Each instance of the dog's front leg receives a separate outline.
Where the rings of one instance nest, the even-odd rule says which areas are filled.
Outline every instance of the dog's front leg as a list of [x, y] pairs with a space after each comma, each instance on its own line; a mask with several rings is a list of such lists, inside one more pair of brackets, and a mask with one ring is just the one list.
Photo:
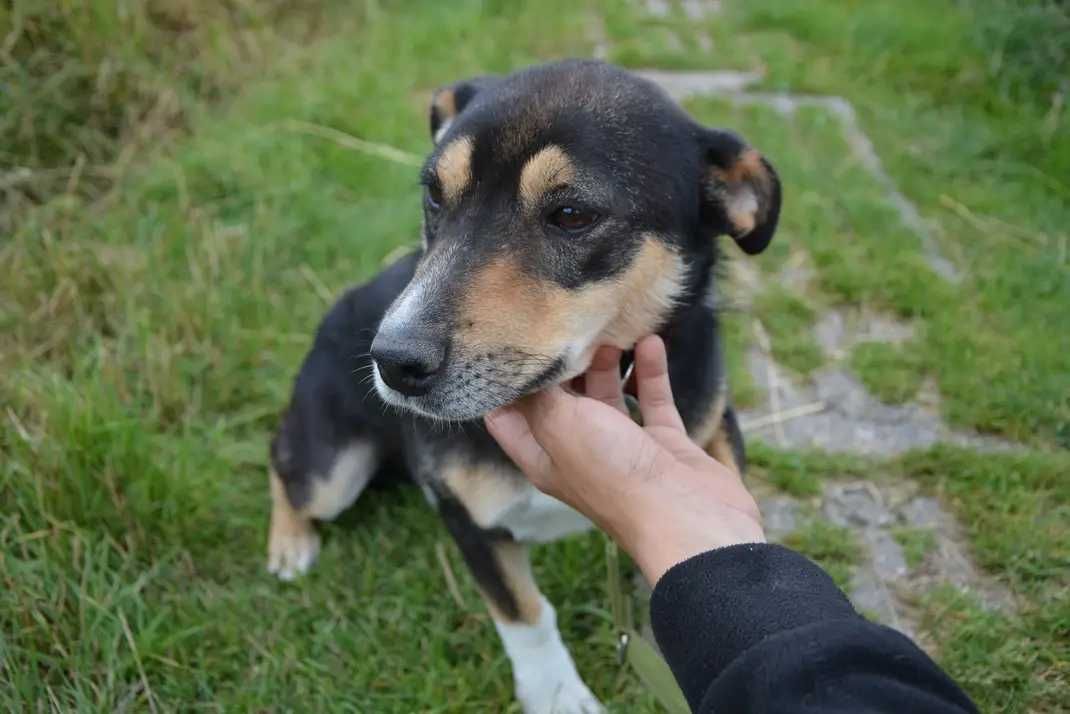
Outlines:
[[526, 714], [600, 714], [604, 710], [580, 677], [557, 628], [555, 609], [536, 587], [530, 565], [527, 546], [517, 542], [500, 529], [485, 529], [474, 523], [463, 503], [447, 497], [439, 502], [439, 509], [450, 532], [456, 541], [486, 603], [512, 665], [516, 694]]

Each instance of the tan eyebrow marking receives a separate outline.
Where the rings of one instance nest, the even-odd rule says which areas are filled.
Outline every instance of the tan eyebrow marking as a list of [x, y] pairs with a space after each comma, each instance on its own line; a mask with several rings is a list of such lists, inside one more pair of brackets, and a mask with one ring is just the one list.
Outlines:
[[526, 207], [530, 209], [535, 206], [539, 198], [547, 191], [555, 187], [573, 180], [575, 173], [575, 168], [570, 158], [562, 148], [556, 145], [549, 145], [539, 151], [526, 162], [521, 172], [519, 187], [520, 198]]
[[443, 194], [447, 201], [455, 201], [467, 187], [471, 180], [471, 161], [474, 145], [471, 137], [465, 136], [451, 141], [441, 152], [436, 165], [436, 171], [442, 188]]

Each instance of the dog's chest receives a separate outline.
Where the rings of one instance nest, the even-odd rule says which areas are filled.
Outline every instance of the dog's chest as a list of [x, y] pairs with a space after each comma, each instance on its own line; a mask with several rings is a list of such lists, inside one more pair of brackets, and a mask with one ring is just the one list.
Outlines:
[[511, 465], [464, 462], [445, 464], [438, 472], [443, 482], [428, 490], [434, 492], [444, 490], [463, 504], [474, 524], [485, 529], [507, 529], [516, 540], [526, 542], [549, 542], [571, 534], [589, 529], [591, 525], [587, 519], [563, 503], [537, 490]]
[[519, 497], [503, 511], [496, 526], [507, 529], [516, 540], [527, 542], [548, 542], [591, 528], [590, 521], [567, 505], [525, 484], [523, 496]]

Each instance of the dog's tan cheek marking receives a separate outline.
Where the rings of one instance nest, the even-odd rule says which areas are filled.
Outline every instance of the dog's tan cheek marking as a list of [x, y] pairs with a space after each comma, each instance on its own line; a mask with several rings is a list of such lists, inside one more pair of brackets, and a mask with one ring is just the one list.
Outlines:
[[565, 151], [560, 146], [550, 145], [542, 149], [530, 158], [522, 168], [519, 184], [520, 198], [526, 209], [533, 210], [544, 193], [553, 188], [571, 182], [575, 176], [575, 169], [573, 163]]
[[644, 235], [644, 242], [631, 266], [616, 286], [616, 315], [603, 332], [601, 341], [625, 348], [631, 347], [638, 339], [653, 332], [659, 327], [675, 304], [682, 291], [686, 277], [686, 269], [681, 256], [653, 235]]
[[466, 292], [467, 297], [461, 311], [461, 322], [458, 333], [463, 343], [473, 347], [503, 347], [531, 354], [551, 354], [555, 343], [565, 336], [566, 318], [569, 304], [564, 290], [526, 276], [512, 260], [498, 259], [475, 275]]
[[569, 345], [582, 338], [629, 348], [638, 339], [656, 329], [672, 307], [682, 288], [685, 272], [682, 258], [664, 243], [651, 236], [645, 236], [643, 244], [630, 267], [619, 276], [574, 291], [528, 277], [513, 263], [507, 260], [496, 261], [475, 277], [467, 292], [470, 297], [462, 308], [459, 335], [465, 345], [490, 347], [503, 346], [533, 354], [556, 358]]
[[465, 136], [453, 140], [443, 149], [437, 161], [436, 170], [444, 197], [448, 201], [453, 202], [463, 193], [471, 181], [471, 161], [474, 144], [471, 137]]
[[493, 618], [498, 622], [509, 623], [520, 622], [531, 625], [538, 623], [542, 608], [542, 600], [531, 569], [528, 546], [512, 541], [496, 541], [493, 547], [494, 555], [500, 569], [500, 574], [505, 585], [513, 595], [517, 608], [517, 617], [512, 617], [502, 612], [496, 605], [493, 598], [481, 593]]

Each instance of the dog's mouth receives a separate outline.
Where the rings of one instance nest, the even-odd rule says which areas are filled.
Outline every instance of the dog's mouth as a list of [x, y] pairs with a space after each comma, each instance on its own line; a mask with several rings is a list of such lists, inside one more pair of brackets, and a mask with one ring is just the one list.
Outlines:
[[571, 349], [555, 357], [531, 354], [509, 349], [481, 352], [453, 360], [428, 383], [415, 390], [407, 388], [406, 384], [393, 380], [373, 361], [373, 370], [376, 389], [381, 399], [388, 404], [434, 420], [449, 421], [467, 421], [481, 418], [488, 413], [553, 384], [565, 383], [584, 372], [593, 354], [593, 347], [571, 355]]

